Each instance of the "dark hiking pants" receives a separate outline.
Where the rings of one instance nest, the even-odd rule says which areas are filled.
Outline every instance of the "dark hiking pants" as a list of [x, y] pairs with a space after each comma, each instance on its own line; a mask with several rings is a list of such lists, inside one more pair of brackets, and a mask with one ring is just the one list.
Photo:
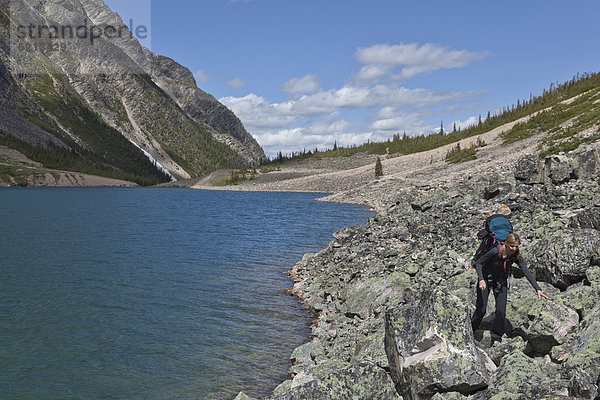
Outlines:
[[507, 302], [508, 286], [506, 281], [498, 281], [488, 280], [486, 289], [482, 291], [477, 284], [477, 293], [476, 308], [471, 320], [473, 331], [476, 331], [480, 326], [486, 312], [490, 288], [493, 289], [496, 305], [494, 322], [491, 331], [492, 341], [500, 341], [505, 331], [506, 308]]

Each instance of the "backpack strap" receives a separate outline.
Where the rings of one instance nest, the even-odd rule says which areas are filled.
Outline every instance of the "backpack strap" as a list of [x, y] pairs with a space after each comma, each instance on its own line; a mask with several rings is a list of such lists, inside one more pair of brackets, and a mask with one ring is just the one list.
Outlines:
[[[502, 248], [503, 242], [497, 242], [498, 246], [498, 259], [502, 259]], [[508, 257], [506, 261], [504, 261], [504, 269], [506, 272]]]

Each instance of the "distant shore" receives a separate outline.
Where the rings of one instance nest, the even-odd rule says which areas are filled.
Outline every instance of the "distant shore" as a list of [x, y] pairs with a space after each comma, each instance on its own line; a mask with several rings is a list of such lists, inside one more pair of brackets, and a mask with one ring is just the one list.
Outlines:
[[245, 191], [284, 192], [311, 192], [328, 194], [319, 201], [323, 201], [367, 205], [379, 212], [384, 212], [394, 201], [395, 194], [402, 188], [426, 186], [432, 184], [449, 183], [465, 176], [478, 174], [482, 170], [501, 172], [497, 160], [502, 159], [507, 165], [530, 152], [533, 144], [537, 141], [536, 137], [507, 146], [502, 145], [501, 133], [510, 129], [515, 123], [510, 123], [478, 136], [461, 140], [460, 144], [461, 148], [467, 148], [479, 140], [485, 142], [485, 146], [479, 149], [476, 160], [457, 164], [448, 164], [444, 158], [454, 144], [419, 153], [400, 156], [392, 155], [381, 155], [384, 176], [375, 178], [375, 163], [378, 156], [361, 153], [350, 157], [312, 159], [283, 163], [277, 170], [263, 174], [258, 173], [255, 179], [242, 181], [235, 185], [225, 186], [215, 186], [215, 182], [232, 173], [232, 170], [220, 170], [203, 178], [166, 185], [190, 187], [195, 189]]

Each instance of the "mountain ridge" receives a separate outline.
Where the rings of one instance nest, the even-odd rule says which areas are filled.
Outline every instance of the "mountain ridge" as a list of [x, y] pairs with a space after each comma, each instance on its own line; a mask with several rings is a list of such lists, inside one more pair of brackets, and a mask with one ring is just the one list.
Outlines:
[[[163, 167], [173, 178], [182, 179], [200, 176], [219, 168], [256, 166], [266, 159], [264, 152], [233, 113], [211, 96], [198, 88], [191, 72], [168, 57], [156, 55], [142, 46], [123, 23], [122, 19], [100, 0], [16, 0], [10, 1], [2, 0], [0, 7], [0, 75], [1, 89], [0, 112], [3, 116], [0, 128], [4, 136], [13, 136], [32, 146], [47, 147], [49, 143], [74, 153], [70, 164], [81, 165], [75, 173], [90, 169], [113, 178], [116, 171], [140, 181], [152, 179], [157, 183], [166, 179], [161, 171], [151, 172], [154, 165]], [[70, 32], [85, 26], [89, 36], [81, 39]], [[124, 158], [112, 156], [113, 149], [120, 149], [129, 155]], [[115, 32], [113, 26], [126, 33], [109, 37], [107, 32]], [[105, 36], [93, 37], [92, 32], [105, 32]], [[132, 144], [120, 143], [119, 134]], [[136, 161], [126, 163], [126, 157], [133, 157]], [[5, 139], [0, 145], [10, 145]], [[55, 37], [47, 37], [49, 31]], [[28, 157], [34, 153], [30, 148]]]

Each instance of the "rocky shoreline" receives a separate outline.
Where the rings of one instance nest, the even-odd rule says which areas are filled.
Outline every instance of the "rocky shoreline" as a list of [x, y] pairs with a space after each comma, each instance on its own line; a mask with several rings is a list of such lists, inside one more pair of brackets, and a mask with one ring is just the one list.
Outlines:
[[[584, 146], [573, 152], [540, 160], [532, 154], [521, 155], [499, 172], [464, 174], [460, 179], [442, 180], [399, 188], [392, 198], [366, 226], [344, 228], [333, 234], [336, 240], [319, 253], [307, 255], [289, 271], [295, 282], [293, 290], [319, 316], [312, 329], [313, 339], [296, 349], [291, 356], [290, 380], [281, 384], [268, 399], [534, 399], [600, 399], [600, 252], [600, 151], [598, 145]], [[474, 308], [476, 275], [469, 262], [478, 244], [474, 236], [487, 216], [498, 211], [507, 213], [524, 243], [524, 254], [539, 283], [552, 300], [538, 300], [533, 289], [517, 270], [512, 278], [507, 311], [509, 324], [504, 342], [491, 348], [489, 330], [494, 308], [492, 295], [482, 330], [472, 333], [469, 316]], [[236, 399], [250, 399], [243, 392]]]

